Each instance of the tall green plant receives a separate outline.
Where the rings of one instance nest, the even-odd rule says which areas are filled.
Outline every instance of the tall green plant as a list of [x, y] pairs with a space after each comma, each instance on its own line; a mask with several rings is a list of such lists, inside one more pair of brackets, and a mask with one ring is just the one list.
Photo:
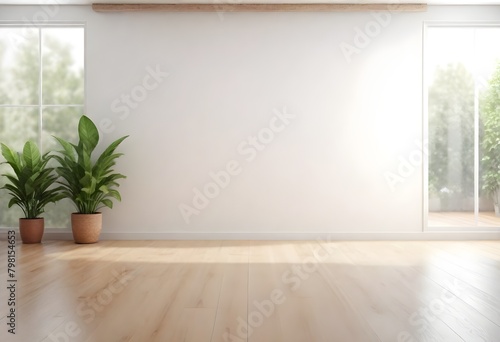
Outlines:
[[[482, 161], [483, 188], [489, 195], [494, 195], [500, 188], [500, 62], [489, 82], [489, 86], [483, 98], [481, 109], [484, 126], [484, 136], [482, 142], [482, 150], [483, 154]], [[496, 196], [493, 196], [495, 201], [497, 201]]]
[[60, 183], [64, 187], [63, 194], [73, 202], [78, 212], [84, 214], [89, 214], [96, 213], [102, 207], [113, 207], [112, 198], [121, 201], [121, 195], [116, 189], [119, 185], [117, 180], [127, 177], [119, 173], [115, 173], [112, 168], [116, 163], [116, 159], [120, 157], [123, 153], [115, 153], [116, 148], [129, 136], [122, 137], [111, 143], [102, 153], [97, 159], [93, 159], [92, 155], [99, 141], [99, 134], [97, 128], [90, 118], [84, 115], [80, 118], [78, 127], [79, 143], [76, 145], [54, 136], [63, 149], [57, 152], [54, 157], [60, 165], [55, 169], [62, 179]]
[[2, 155], [13, 170], [15, 174], [3, 174], [9, 181], [1, 188], [9, 191], [11, 198], [8, 204], [9, 208], [15, 205], [19, 206], [23, 211], [25, 218], [38, 218], [44, 211], [45, 206], [50, 203], [54, 203], [65, 197], [62, 193], [62, 187], [52, 187], [58, 178], [54, 172], [54, 168], [48, 167], [47, 164], [51, 158], [48, 153], [41, 155], [37, 146], [33, 141], [29, 141], [24, 144], [23, 153], [16, 153], [13, 149], [2, 143], [1, 148]]

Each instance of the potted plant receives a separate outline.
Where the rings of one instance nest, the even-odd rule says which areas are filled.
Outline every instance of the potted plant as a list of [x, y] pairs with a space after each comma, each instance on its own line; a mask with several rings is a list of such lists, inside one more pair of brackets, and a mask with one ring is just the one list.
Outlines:
[[44, 231], [44, 218], [39, 216], [43, 213], [46, 205], [50, 203], [55, 203], [64, 197], [61, 192], [62, 187], [52, 187], [58, 178], [54, 172], [54, 168], [48, 167], [47, 164], [51, 158], [48, 153], [41, 155], [37, 146], [32, 140], [25, 143], [22, 153], [17, 153], [5, 144], [1, 143], [1, 151], [6, 163], [10, 165], [15, 174], [3, 174], [9, 181], [1, 188], [8, 190], [11, 197], [8, 206], [9, 208], [15, 205], [19, 206], [24, 214], [24, 218], [19, 218], [19, 229], [22, 241], [26, 244], [40, 243], [42, 239]]
[[71, 221], [73, 236], [76, 243], [94, 243], [98, 241], [102, 226], [102, 213], [98, 211], [103, 207], [113, 208], [112, 198], [121, 201], [120, 193], [116, 189], [119, 185], [116, 181], [126, 176], [114, 172], [113, 167], [121, 153], [115, 153], [116, 149], [127, 136], [122, 137], [113, 142], [96, 158], [92, 155], [99, 141], [99, 133], [91, 119], [86, 116], [82, 116], [79, 121], [78, 129], [79, 139], [78, 144], [73, 144], [54, 136], [62, 148], [54, 157], [59, 164], [55, 169], [62, 180], [58, 182], [62, 185], [64, 196], [72, 201], [78, 211], [71, 215]]

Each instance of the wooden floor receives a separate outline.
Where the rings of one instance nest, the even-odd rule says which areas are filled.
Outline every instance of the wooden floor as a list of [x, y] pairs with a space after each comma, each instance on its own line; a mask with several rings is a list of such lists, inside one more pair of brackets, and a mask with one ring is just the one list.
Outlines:
[[0, 341], [45, 342], [86, 341], [90, 342], [149, 341], [175, 342], [180, 341], [323, 342], [456, 341], [477, 341], [498, 342], [500, 338], [500, 241], [470, 242], [339, 242], [317, 241], [298, 242], [228, 241], [108, 241], [92, 245], [78, 245], [68, 242], [45, 241], [42, 245], [18, 245], [16, 335], [7, 334], [7, 279], [6, 241], [0, 241]]
[[478, 215], [477, 222], [473, 212], [467, 212], [428, 212], [428, 227], [459, 227], [468, 228], [479, 227], [477, 228], [486, 227], [500, 227], [500, 217], [496, 216], [494, 212], [479, 212]]

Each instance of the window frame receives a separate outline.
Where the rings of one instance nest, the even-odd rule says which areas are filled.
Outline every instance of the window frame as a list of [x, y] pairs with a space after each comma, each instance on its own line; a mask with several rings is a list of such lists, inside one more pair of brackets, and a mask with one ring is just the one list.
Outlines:
[[[39, 70], [38, 92], [39, 90], [38, 103], [36, 104], [28, 104], [24, 105], [16, 104], [8, 104], [0, 103], [0, 108], [38, 108], [38, 136], [37, 143], [41, 151], [44, 152], [43, 141], [42, 143], [43, 129], [43, 112], [45, 108], [57, 108], [66, 107], [81, 108], [83, 113], [86, 113], [87, 103], [87, 60], [86, 56], [87, 52], [87, 26], [85, 21], [53, 21], [41, 24], [34, 25], [30, 23], [14, 21], [0, 21], [0, 29], [5, 27], [12, 28], [22, 28], [37, 29], [38, 31], [38, 46]], [[83, 103], [81, 104], [43, 104], [43, 61], [42, 48], [43, 44], [42, 35], [42, 30], [48, 28], [83, 28], [83, 34]]]
[[[429, 155], [428, 151], [423, 150], [422, 176], [423, 174], [423, 192], [422, 205], [423, 211], [422, 232], [449, 232], [453, 231], [477, 233], [478, 232], [500, 232], [500, 227], [480, 227], [478, 224], [479, 202], [479, 121], [479, 107], [477, 81], [474, 73], [475, 82], [474, 125], [474, 219], [475, 225], [470, 227], [458, 227], [454, 226], [440, 227], [433, 227], [428, 225], [429, 201], [429, 193], [428, 189], [429, 183]], [[422, 29], [422, 100], [423, 121], [422, 140], [425, 146], [429, 146], [429, 118], [428, 107], [429, 81], [427, 78], [427, 70], [426, 65], [428, 57], [428, 32], [429, 28], [454, 28], [496, 28], [500, 29], [500, 21], [424, 21]]]
[[[46, 152], [43, 145], [44, 111], [50, 108], [81, 108], [81, 112], [85, 114], [87, 107], [87, 25], [85, 21], [51, 21], [39, 24], [17, 21], [8, 21], [0, 20], [0, 29], [5, 28], [32, 29], [38, 30], [38, 56], [39, 68], [38, 66], [39, 78], [37, 88], [39, 93], [38, 96], [38, 103], [34, 104], [14, 104], [0, 103], [0, 109], [5, 108], [21, 108], [32, 109], [37, 112], [38, 125], [37, 134], [37, 143], [42, 153]], [[83, 29], [83, 60], [83, 98], [82, 103], [77, 104], [73, 103], [63, 104], [43, 103], [43, 56], [42, 52], [43, 42], [42, 33], [43, 29], [51, 29], [53, 28], [78, 28]], [[0, 222], [0, 231], [9, 227]], [[59, 230], [64, 229], [68, 227], [52, 227], [51, 229]]]

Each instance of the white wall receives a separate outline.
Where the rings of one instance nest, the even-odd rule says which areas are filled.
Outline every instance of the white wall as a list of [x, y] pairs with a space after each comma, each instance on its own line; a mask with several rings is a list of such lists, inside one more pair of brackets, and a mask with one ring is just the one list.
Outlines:
[[[105, 233], [257, 233], [422, 232], [423, 181], [421, 165], [402, 182], [391, 188], [385, 178], [386, 173], [397, 173], [400, 162], [421, 153], [418, 143], [422, 138], [422, 33], [424, 20], [500, 20], [500, 7], [431, 7], [423, 13], [384, 13], [382, 28], [370, 13], [95, 13], [88, 7], [60, 7], [52, 20], [86, 21], [87, 114], [103, 127], [103, 138], [107, 143], [125, 134], [132, 135], [121, 148], [125, 154], [117, 168], [129, 177], [121, 183], [123, 202], [105, 213]], [[192, 206], [193, 188], [201, 189], [212, 180], [208, 174], [224, 169], [234, 159], [242, 170], [220, 194], [186, 224], [179, 210], [180, 203]], [[270, 119], [284, 109], [295, 116], [252, 161], [248, 161], [250, 154], [238, 154], [238, 146], [270, 125]], [[123, 94], [137, 93], [150, 68], [158, 68], [170, 74], [127, 116], [124, 110], [112, 110], [112, 105]], [[369, 44], [353, 55], [349, 64], [341, 49], [343, 43], [353, 45], [357, 30], [378, 28]], [[0, 20], [31, 20], [41, 7], [0, 7]]]

